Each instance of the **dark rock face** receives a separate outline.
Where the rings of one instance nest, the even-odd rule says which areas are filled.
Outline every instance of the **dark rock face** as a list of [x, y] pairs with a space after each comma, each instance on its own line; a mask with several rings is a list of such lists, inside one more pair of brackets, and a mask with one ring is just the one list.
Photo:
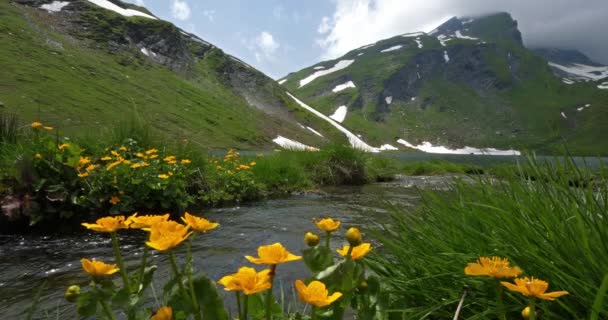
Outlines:
[[534, 52], [543, 57], [549, 61], [559, 64], [564, 65], [568, 65], [576, 63], [588, 65], [593, 66], [600, 66], [602, 65], [593, 61], [588, 57], [584, 54], [577, 50], [568, 49], [552, 48], [538, 48], [533, 50]]

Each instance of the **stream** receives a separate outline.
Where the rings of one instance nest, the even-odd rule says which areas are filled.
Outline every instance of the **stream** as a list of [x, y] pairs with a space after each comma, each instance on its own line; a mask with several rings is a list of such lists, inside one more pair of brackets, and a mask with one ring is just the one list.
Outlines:
[[[280, 242], [293, 253], [299, 254], [305, 247], [303, 236], [306, 231], [318, 232], [312, 222], [313, 218], [330, 216], [342, 221], [344, 230], [351, 226], [358, 226], [364, 231], [374, 223], [387, 221], [387, 213], [385, 209], [387, 202], [413, 208], [419, 201], [419, 189], [442, 189], [447, 187], [451, 177], [402, 177], [392, 182], [361, 186], [324, 188], [322, 192], [296, 195], [287, 198], [270, 200], [232, 208], [215, 209], [204, 212], [193, 212], [220, 223], [220, 228], [196, 237], [193, 244], [194, 263], [197, 270], [203, 270], [215, 281], [245, 265], [249, 265], [243, 255], [257, 256], [257, 246]], [[34, 319], [76, 319], [75, 305], [67, 303], [63, 298], [64, 290], [71, 284], [87, 285], [88, 278], [81, 269], [80, 258], [98, 259], [108, 262], [112, 261], [112, 252], [109, 237], [104, 234], [83, 232], [71, 235], [21, 236], [0, 235], [0, 319], [23, 319], [37, 291], [45, 281], [46, 287], [41, 291], [40, 305]], [[129, 270], [133, 270], [140, 262], [145, 232], [123, 230], [120, 234], [122, 252]], [[298, 261], [278, 266], [277, 283], [289, 301], [293, 301], [293, 281], [298, 278], [304, 279], [309, 274], [302, 261]], [[152, 251], [151, 263], [161, 266], [155, 275], [154, 285], [159, 296], [162, 296], [162, 286], [168, 277], [169, 258], [164, 254]], [[332, 242], [334, 248], [341, 246], [343, 239]], [[114, 280], [119, 281], [119, 275]]]

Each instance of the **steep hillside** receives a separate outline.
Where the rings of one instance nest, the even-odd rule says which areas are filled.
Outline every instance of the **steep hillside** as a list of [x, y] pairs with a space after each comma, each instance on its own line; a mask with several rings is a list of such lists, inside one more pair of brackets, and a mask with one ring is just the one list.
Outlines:
[[168, 22], [158, 19], [144, 8], [114, 0], [76, 0], [72, 1], [17, 0], [0, 2], [0, 98], [5, 110], [17, 112], [24, 121], [39, 120], [58, 127], [71, 134], [98, 132], [135, 112], [149, 121], [157, 132], [176, 139], [187, 139], [204, 147], [275, 148], [273, 140], [280, 136], [309, 145], [318, 146], [332, 139], [343, 139], [337, 130], [302, 108], [285, 94], [284, 90], [268, 77], [245, 63], [192, 34], [185, 32]]
[[279, 80], [280, 84], [323, 113], [331, 116], [373, 145], [388, 145], [402, 149], [417, 149], [430, 152], [456, 152], [461, 153], [482, 152], [474, 148], [529, 149], [545, 153], [557, 152], [565, 142], [572, 153], [593, 155], [608, 154], [608, 143], [602, 133], [608, 122], [608, 90], [602, 90], [601, 82], [592, 81], [567, 84], [553, 74], [553, 69], [544, 58], [524, 47], [516, 22], [506, 12], [480, 17], [451, 19], [429, 33], [404, 34], [356, 49], [335, 60], [325, 61], [291, 74]]

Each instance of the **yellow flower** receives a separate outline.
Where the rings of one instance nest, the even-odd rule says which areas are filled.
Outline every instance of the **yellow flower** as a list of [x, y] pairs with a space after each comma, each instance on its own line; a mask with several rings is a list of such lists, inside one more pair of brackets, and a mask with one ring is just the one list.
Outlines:
[[166, 162], [169, 164], [176, 164], [176, 160], [171, 160]]
[[238, 272], [221, 278], [218, 283], [225, 287], [225, 291], [243, 291], [247, 295], [254, 294], [271, 288], [270, 275], [270, 269], [266, 269], [258, 272], [253, 268], [247, 267], [241, 267]]
[[130, 165], [131, 163], [131, 161], [129, 160], [123, 160], [122, 163], [124, 163], [126, 165]]
[[95, 170], [97, 166], [95, 165], [90, 165], [88, 166], [87, 166], [85, 170], [88, 172]]
[[159, 157], [158, 156], [157, 154], [153, 154], [149, 156], [150, 159], [154, 159]]
[[54, 128], [51, 126], [44, 126], [43, 129], [47, 131], [52, 131]]
[[181, 218], [184, 222], [194, 230], [200, 232], [204, 232], [209, 231], [218, 227], [220, 225], [217, 223], [213, 223], [209, 221], [206, 219], [202, 218], [192, 215], [187, 212], [185, 212], [184, 217]]
[[189, 227], [178, 223], [174, 221], [163, 221], [155, 224], [148, 229], [143, 229], [150, 232], [150, 236], [149, 241], [145, 243], [152, 248], [161, 251], [165, 251], [173, 248], [177, 246], [189, 237], [193, 233], [189, 231]]
[[152, 320], [171, 320], [173, 315], [173, 312], [171, 307], [167, 306], [163, 306], [149, 319]]
[[515, 284], [507, 282], [501, 282], [501, 284], [507, 288], [512, 291], [518, 292], [527, 297], [534, 297], [546, 300], [552, 301], [561, 296], [569, 294], [567, 291], [558, 291], [547, 293], [545, 293], [548, 288], [548, 282], [531, 277], [531, 278], [526, 277], [514, 279]]
[[[371, 250], [371, 244], [369, 243], [363, 243], [359, 245], [355, 247], [354, 247], [351, 253], [351, 258], [354, 260], [358, 260], [362, 258], [368, 254]], [[348, 252], [350, 246], [349, 245], [345, 245], [342, 249], [338, 249], [337, 251], [340, 255], [345, 256], [349, 253]]]
[[127, 151], [128, 149], [124, 146], [122, 146], [118, 149], [121, 151]]
[[301, 256], [297, 256], [291, 253], [279, 243], [275, 243], [271, 245], [261, 246], [257, 250], [259, 258], [257, 258], [250, 256], [244, 256], [247, 260], [255, 264], [260, 264], [275, 265], [284, 263], [292, 261], [301, 260], [302, 258]]
[[493, 257], [480, 257], [476, 263], [468, 263], [467, 267], [465, 267], [464, 272], [465, 274], [475, 276], [488, 276], [496, 279], [503, 278], [512, 278], [517, 277], [522, 274], [522, 270], [518, 267], [511, 267], [508, 259], [495, 256]]
[[163, 179], [168, 179], [169, 177], [169, 175], [165, 174], [160, 174], [159, 173], [158, 178]]
[[125, 222], [125, 216], [114, 216], [112, 217], [104, 217], [96, 220], [95, 224], [83, 223], [81, 224], [88, 229], [99, 232], [115, 232], [120, 229], [128, 229], [128, 225]]
[[318, 221], [314, 218], [313, 220], [315, 224], [318, 228], [327, 232], [332, 232], [337, 230], [340, 226], [341, 222], [336, 220], [335, 222], [332, 218], [326, 218]]
[[319, 281], [314, 281], [310, 282], [308, 286], [304, 284], [301, 280], [296, 280], [295, 285], [298, 295], [299, 299], [303, 302], [310, 304], [316, 307], [323, 307], [327, 306], [331, 304], [342, 296], [342, 293], [338, 292], [335, 292], [330, 296], [325, 284]]
[[32, 122], [31, 125], [32, 128], [38, 128], [44, 125], [40, 122]]
[[524, 308], [521, 313], [523, 318], [525, 319], [529, 319], [530, 315], [530, 307], [528, 306]]
[[59, 145], [58, 148], [59, 150], [63, 150], [69, 147], [70, 145], [66, 143]]
[[140, 167], [141, 167], [141, 163], [136, 163], [130, 166], [132, 169], [136, 169]]
[[85, 173], [80, 173], [79, 172], [78, 177], [83, 178], [87, 177], [88, 175], [89, 177], [89, 173], [87, 172], [83, 172]]
[[119, 203], [120, 202], [120, 198], [117, 196], [112, 196], [109, 201], [111, 204], [115, 205]]
[[81, 259], [82, 267], [86, 273], [94, 277], [111, 275], [119, 271], [119, 269], [116, 264], [107, 264], [103, 262], [99, 261], [91, 260], [85, 258]]
[[158, 150], [156, 149], [150, 149], [144, 152], [146, 153], [144, 154], [148, 155], [153, 154], [158, 152]]
[[305, 235], [304, 240], [307, 245], [311, 247], [318, 245], [319, 241], [320, 240], [318, 236], [310, 232], [307, 232]]
[[100, 159], [102, 161], [108, 161], [112, 160], [112, 158], [108, 156], [105, 156]]
[[176, 157], [172, 155], [173, 156], [168, 156], [163, 159], [163, 161], [168, 162], [174, 161]]
[[221, 170], [222, 168], [222, 166], [218, 166], [220, 165], [216, 166], [217, 171], [218, 170]]
[[355, 227], [350, 227], [346, 233], [346, 238], [350, 245], [357, 246], [361, 244], [362, 242], [362, 237], [361, 233], [359, 229]]
[[78, 167], [82, 167], [90, 163], [91, 163], [91, 159], [87, 157], [80, 157], [78, 163]]
[[136, 229], [149, 228], [156, 224], [160, 222], [168, 221], [169, 217], [169, 213], [162, 215], [151, 215], [137, 216], [137, 213], [135, 213], [126, 219], [126, 224], [132, 229]]
[[137, 152], [136, 155], [136, 157], [143, 158], [145, 158], [145, 155], [143, 153], [139, 152]]
[[35, 156], [35, 158], [39, 159], [42, 158], [41, 154], [40, 153], [36, 153]]
[[119, 165], [122, 163], [122, 160], [117, 160], [119, 161], [116, 161], [112, 163], [107, 166], [107, 170], [110, 170]]
[[190, 164], [191, 162], [191, 160], [187, 159], [183, 159], [179, 162], [182, 164]]
[[258, 164], [256, 162], [252, 162], [251, 161], [250, 166], [254, 166]]
[[112, 149], [111, 154], [114, 155], [116, 157], [120, 157], [120, 154], [117, 152], [113, 150]]

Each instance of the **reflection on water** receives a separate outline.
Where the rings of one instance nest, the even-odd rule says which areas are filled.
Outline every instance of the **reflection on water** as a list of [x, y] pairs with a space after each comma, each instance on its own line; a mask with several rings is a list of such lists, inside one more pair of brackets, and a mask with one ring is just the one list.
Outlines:
[[[245, 254], [256, 255], [256, 250], [259, 245], [281, 242], [292, 252], [297, 253], [304, 249], [303, 236], [306, 231], [314, 231], [313, 218], [331, 216], [342, 221], [344, 227], [368, 225], [372, 222], [382, 222], [388, 217], [384, 209], [386, 202], [414, 207], [419, 198], [416, 186], [423, 188], [443, 188], [450, 179], [446, 177], [408, 177], [395, 182], [355, 187], [340, 187], [325, 189], [323, 194], [311, 194], [295, 196], [286, 199], [272, 200], [234, 208], [218, 209], [203, 213], [207, 218], [220, 223], [220, 228], [196, 237], [193, 246], [195, 266], [198, 270], [204, 270], [212, 279], [216, 280], [246, 264]], [[96, 233], [80, 233], [73, 235], [49, 236], [0, 236], [0, 313], [3, 319], [17, 319], [22, 317], [29, 306], [33, 295], [43, 282], [47, 281], [42, 297], [41, 315], [47, 310], [51, 319], [55, 319], [57, 314], [61, 315], [60, 319], [76, 318], [74, 306], [63, 301], [63, 293], [67, 286], [73, 284], [87, 285], [88, 280], [81, 270], [80, 259], [84, 257], [97, 259], [109, 262], [113, 259], [109, 237]], [[144, 233], [139, 231], [124, 232], [120, 234], [123, 253], [129, 270], [133, 270], [141, 258]], [[285, 289], [287, 295], [291, 295], [292, 282], [297, 278], [303, 278], [308, 275], [304, 264], [300, 261], [279, 266], [277, 278]], [[169, 269], [167, 256], [153, 251], [151, 261], [156, 264], [166, 266], [157, 270], [155, 286], [159, 294]], [[338, 246], [340, 241], [334, 241], [334, 246]]]

